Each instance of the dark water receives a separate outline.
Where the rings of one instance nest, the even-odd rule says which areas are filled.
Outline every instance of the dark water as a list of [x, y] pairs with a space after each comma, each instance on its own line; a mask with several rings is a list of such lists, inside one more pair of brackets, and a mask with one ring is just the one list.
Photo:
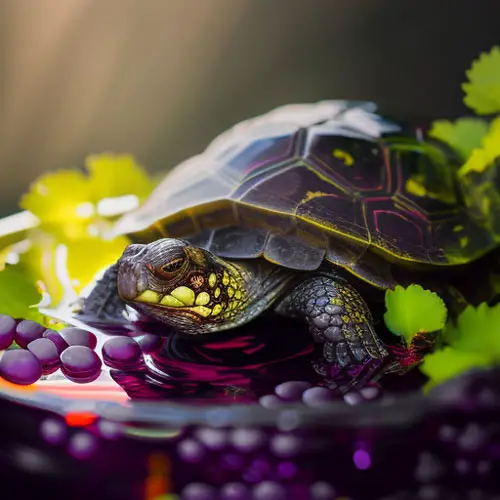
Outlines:
[[203, 338], [194, 338], [166, 331], [164, 326], [152, 323], [138, 323], [124, 327], [113, 325], [99, 325], [101, 332], [138, 337], [144, 335], [155, 335], [162, 340], [152, 347], [151, 352], [128, 364], [125, 369], [111, 357], [105, 357], [105, 363], [110, 366], [113, 379], [134, 399], [166, 399], [171, 400], [188, 399], [199, 404], [204, 401], [211, 404], [215, 403], [254, 402], [264, 395], [273, 393], [276, 386], [290, 380], [307, 381], [314, 385], [321, 381], [311, 365], [320, 354], [320, 348], [313, 343], [304, 324], [270, 315], [237, 329]]

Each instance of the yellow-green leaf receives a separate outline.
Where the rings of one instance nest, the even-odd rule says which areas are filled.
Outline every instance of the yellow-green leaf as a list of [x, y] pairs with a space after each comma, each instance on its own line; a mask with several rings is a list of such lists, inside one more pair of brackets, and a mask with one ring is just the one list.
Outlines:
[[86, 167], [90, 175], [90, 188], [93, 195], [97, 201], [108, 197], [117, 197], [127, 195], [136, 195], [141, 201], [150, 194], [155, 185], [143, 167], [136, 162], [132, 156], [128, 155], [98, 155], [86, 157]]
[[23, 275], [33, 283], [41, 282], [45, 291], [49, 294], [53, 305], [58, 303], [63, 296], [63, 287], [57, 276], [56, 267], [56, 255], [57, 241], [55, 237], [46, 232], [37, 229], [31, 232], [31, 245], [29, 249], [20, 256], [20, 262], [18, 266]]
[[86, 165], [89, 176], [77, 170], [63, 170], [43, 175], [32, 185], [30, 191], [22, 197], [20, 204], [22, 208], [30, 211], [40, 219], [40, 227], [61, 240], [95, 237], [104, 228], [108, 229], [110, 220], [98, 213], [98, 204], [102, 199], [131, 195], [137, 196], [139, 202], [148, 196], [154, 187], [154, 183], [143, 168], [129, 155], [96, 155], [87, 158]]
[[478, 59], [474, 60], [470, 69], [466, 72], [469, 82], [463, 83], [462, 88], [465, 93], [464, 101], [466, 105], [472, 109], [478, 114], [490, 114], [500, 112], [500, 48], [496, 45], [487, 53], [482, 53]]
[[464, 160], [468, 158], [474, 149], [481, 147], [481, 141], [488, 131], [488, 123], [484, 120], [477, 118], [462, 118], [453, 122], [446, 120], [438, 120], [434, 122], [429, 133], [430, 136], [447, 143], [459, 153]]
[[43, 175], [32, 185], [30, 191], [21, 198], [20, 207], [30, 211], [39, 218], [41, 227], [45, 228], [53, 234], [63, 234], [67, 237], [80, 237], [86, 235], [86, 225], [93, 215], [92, 196], [88, 179], [84, 174], [76, 170], [63, 170]]
[[393, 290], [388, 290], [385, 296], [386, 312], [384, 316], [384, 321], [391, 332], [402, 337], [409, 343], [410, 343], [414, 335], [420, 332], [433, 332], [441, 330], [446, 325], [447, 311], [445, 304], [439, 296], [433, 292], [414, 284], [406, 288], [398, 286]]
[[430, 383], [427, 388], [441, 383], [473, 368], [486, 367], [491, 365], [491, 360], [486, 356], [476, 353], [463, 352], [455, 350], [451, 347], [446, 347], [443, 349], [426, 355], [420, 369], [424, 374], [430, 378]]
[[469, 306], [458, 316], [456, 325], [449, 325], [444, 332], [444, 339], [449, 344], [457, 351], [469, 353], [475, 353], [500, 361], [500, 304], [490, 307], [485, 303], [481, 303], [478, 307]]
[[120, 237], [108, 241], [95, 238], [82, 239], [70, 242], [67, 245], [68, 250], [67, 267], [69, 275], [73, 283], [74, 289], [79, 292], [92, 281], [98, 272], [108, 266], [115, 263], [121, 255], [125, 247], [131, 242], [125, 237]]
[[4, 270], [0, 272], [0, 314], [10, 315], [15, 318], [22, 319], [30, 319], [34, 321], [43, 322], [43, 317], [36, 307], [42, 297], [35, 284], [25, 277], [21, 272], [14, 270], [14, 266], [7, 265]]
[[459, 169], [459, 175], [464, 176], [471, 172], [483, 172], [487, 169], [492, 166], [494, 161], [500, 156], [500, 118], [497, 118], [491, 122], [488, 132], [482, 139], [482, 146], [473, 150], [470, 156], [464, 165]]

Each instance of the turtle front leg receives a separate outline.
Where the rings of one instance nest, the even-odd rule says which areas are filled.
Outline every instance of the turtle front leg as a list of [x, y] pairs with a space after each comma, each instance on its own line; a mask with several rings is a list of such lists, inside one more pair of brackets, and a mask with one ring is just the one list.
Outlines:
[[78, 309], [76, 312], [77, 317], [83, 321], [95, 323], [102, 322], [124, 322], [125, 318], [126, 306], [118, 294], [117, 282], [118, 264], [114, 264], [107, 269], [102, 278], [98, 281], [88, 297], [79, 300]]
[[276, 308], [276, 312], [287, 316], [304, 318], [309, 325], [309, 330], [315, 341], [323, 343], [323, 355], [315, 364], [315, 370], [324, 378], [326, 386], [344, 395], [353, 389], [360, 388], [381, 376], [388, 362], [388, 353], [375, 332], [371, 313], [367, 305], [358, 292], [340, 277], [315, 276], [301, 283], [291, 291]]

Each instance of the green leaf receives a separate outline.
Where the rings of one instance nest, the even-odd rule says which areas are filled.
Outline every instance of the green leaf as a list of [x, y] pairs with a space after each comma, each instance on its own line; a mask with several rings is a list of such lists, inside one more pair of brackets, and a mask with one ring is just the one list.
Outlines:
[[[120, 237], [112, 240], [104, 240], [96, 238], [90, 238], [73, 241], [67, 244], [68, 254], [67, 265], [68, 273], [73, 283], [73, 288], [78, 292], [93, 280], [96, 274], [107, 266], [116, 262], [126, 247], [131, 242], [125, 237]], [[89, 255], [94, 256], [90, 260]]]
[[462, 84], [462, 88], [465, 92], [464, 103], [478, 114], [490, 114], [500, 112], [500, 48], [496, 45], [487, 53], [482, 53], [478, 59], [474, 60], [470, 69], [466, 72], [469, 82]]
[[[33, 183], [28, 193], [21, 198], [21, 206], [38, 217], [39, 226], [27, 234], [31, 244], [30, 250], [21, 256], [21, 265], [25, 274], [35, 282], [40, 280], [51, 297], [54, 305], [62, 298], [63, 289], [55, 273], [55, 251], [61, 244], [68, 249], [67, 266], [68, 274], [77, 292], [87, 285], [98, 271], [116, 261], [129, 241], [123, 236], [109, 241], [108, 236], [114, 222], [115, 215], [107, 216], [100, 212], [99, 201], [129, 195], [136, 196], [138, 203], [148, 196], [155, 186], [155, 182], [150, 178], [142, 166], [138, 165], [130, 155], [113, 155], [107, 154], [90, 156], [86, 160], [87, 175], [75, 169], [55, 172], [43, 175]], [[0, 252], [0, 266], [5, 258]]]
[[86, 158], [87, 175], [75, 169], [63, 170], [43, 175], [33, 183], [29, 192], [22, 197], [20, 206], [36, 215], [40, 221], [40, 227], [62, 239], [86, 238], [91, 235], [96, 236], [95, 231], [109, 228], [109, 220], [99, 214], [97, 203], [103, 199], [135, 194], [139, 201], [148, 196], [154, 187], [154, 183], [148, 176], [145, 170], [128, 155], [97, 155]]
[[4, 270], [0, 272], [0, 314], [8, 315], [20, 319], [28, 319], [43, 323], [43, 317], [36, 307], [41, 300], [42, 296], [34, 284], [21, 273], [13, 269], [13, 266], [7, 265]]
[[453, 122], [445, 120], [438, 120], [434, 122], [430, 131], [429, 135], [448, 144], [458, 152], [465, 161], [468, 158], [474, 149], [481, 147], [481, 141], [488, 131], [488, 123], [482, 119], [476, 118], [462, 118]]
[[486, 303], [482, 303], [477, 307], [469, 306], [458, 316], [456, 325], [449, 325], [445, 330], [443, 335], [445, 341], [457, 351], [465, 353], [475, 353], [488, 358], [493, 361], [500, 361], [500, 304], [490, 308]]
[[93, 195], [93, 199], [98, 201], [108, 197], [116, 197], [134, 194], [141, 201], [149, 195], [156, 185], [142, 166], [137, 163], [131, 155], [111, 155], [96, 155], [87, 157], [85, 164], [90, 176], [90, 189]]
[[441, 383], [471, 369], [481, 367], [486, 367], [491, 365], [491, 360], [486, 356], [476, 353], [464, 352], [458, 351], [448, 346], [441, 350], [426, 355], [420, 369], [424, 374], [430, 378], [430, 387]]
[[460, 168], [459, 173], [460, 176], [465, 176], [471, 172], [483, 172], [493, 166], [494, 162], [500, 155], [500, 118], [497, 118], [491, 122], [487, 134], [482, 138], [481, 147], [474, 149], [465, 164]]
[[385, 297], [385, 302], [387, 311], [384, 316], [384, 321], [391, 332], [404, 338], [409, 344], [415, 334], [423, 332], [435, 332], [440, 330], [445, 326], [447, 317], [447, 310], [445, 305], [441, 298], [433, 292], [425, 289], [418, 285], [411, 285], [406, 288], [400, 286], [396, 286], [395, 290], [387, 290]]
[[[41, 227], [54, 234], [58, 234], [70, 238], [81, 237], [87, 235], [87, 226], [90, 221], [93, 212], [92, 205], [88, 204], [93, 200], [88, 179], [84, 174], [76, 170], [63, 170], [53, 173], [48, 173], [39, 177], [32, 185], [30, 191], [21, 198], [20, 207], [30, 211], [39, 218]], [[86, 205], [90, 210], [85, 210]]]
[[421, 367], [422, 372], [430, 378], [429, 387], [443, 382], [469, 369], [492, 366], [500, 363], [500, 304], [490, 308], [486, 303], [482, 303], [478, 307], [468, 306], [458, 317], [455, 324], [450, 322], [443, 331], [442, 341], [447, 344], [443, 349], [427, 355]]

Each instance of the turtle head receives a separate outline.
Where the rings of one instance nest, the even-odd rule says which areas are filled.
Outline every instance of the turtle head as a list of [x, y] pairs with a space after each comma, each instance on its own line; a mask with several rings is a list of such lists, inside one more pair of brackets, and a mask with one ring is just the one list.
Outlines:
[[182, 240], [165, 238], [146, 245], [134, 244], [127, 247], [118, 262], [118, 270], [117, 283], [119, 295], [123, 300], [143, 314], [164, 322], [185, 333], [196, 334], [228, 328], [234, 316], [245, 302], [245, 279], [237, 267], [207, 251], [193, 246]]

